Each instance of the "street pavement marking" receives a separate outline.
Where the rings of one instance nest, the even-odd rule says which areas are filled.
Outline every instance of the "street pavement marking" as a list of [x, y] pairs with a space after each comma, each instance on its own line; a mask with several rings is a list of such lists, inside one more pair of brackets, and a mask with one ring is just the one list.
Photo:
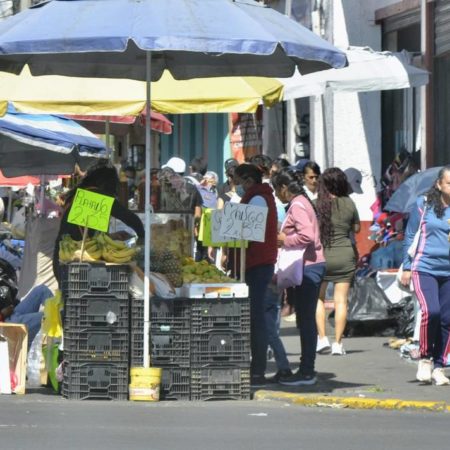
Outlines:
[[259, 390], [254, 393], [254, 400], [262, 401], [266, 400], [283, 401], [294, 404], [309, 406], [340, 408], [363, 409], [407, 410], [423, 410], [443, 412], [450, 412], [450, 405], [445, 402], [431, 401], [416, 401], [397, 399], [379, 399], [369, 398], [308, 395], [263, 390]]

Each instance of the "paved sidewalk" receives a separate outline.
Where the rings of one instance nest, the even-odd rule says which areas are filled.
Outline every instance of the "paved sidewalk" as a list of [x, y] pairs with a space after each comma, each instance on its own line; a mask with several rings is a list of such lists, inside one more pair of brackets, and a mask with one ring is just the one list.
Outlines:
[[[294, 387], [268, 384], [266, 389], [256, 391], [254, 396], [255, 400], [279, 400], [306, 405], [322, 405], [326, 404], [336, 407], [400, 409], [405, 408], [441, 410], [450, 411], [450, 386], [442, 386], [426, 385], [415, 380], [416, 364], [400, 357], [399, 352], [384, 345], [389, 342], [389, 337], [354, 337], [345, 339], [344, 344], [347, 354], [343, 356], [332, 356], [331, 354], [317, 355], [316, 368], [318, 375], [318, 383], [313, 386], [304, 386]], [[294, 324], [283, 321], [281, 333], [293, 371], [297, 370], [300, 353], [299, 338]], [[275, 372], [276, 366], [272, 359], [268, 364], [268, 373]], [[328, 336], [333, 336], [331, 330]], [[449, 367], [446, 375], [450, 374]]]

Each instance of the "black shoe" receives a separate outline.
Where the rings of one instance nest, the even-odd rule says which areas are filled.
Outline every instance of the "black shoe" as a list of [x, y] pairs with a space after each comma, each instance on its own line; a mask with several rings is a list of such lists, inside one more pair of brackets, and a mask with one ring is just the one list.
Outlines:
[[275, 384], [279, 382], [280, 378], [287, 378], [291, 377], [293, 373], [292, 372], [290, 369], [287, 369], [283, 370], [279, 370], [275, 375], [265, 380], [269, 383]]
[[264, 375], [252, 375], [251, 378], [251, 387], [254, 388], [265, 387], [267, 383], [267, 381]]
[[292, 386], [309, 385], [313, 385], [317, 383], [317, 378], [315, 373], [311, 374], [303, 374], [298, 371], [289, 377], [280, 377], [278, 382], [282, 385]]

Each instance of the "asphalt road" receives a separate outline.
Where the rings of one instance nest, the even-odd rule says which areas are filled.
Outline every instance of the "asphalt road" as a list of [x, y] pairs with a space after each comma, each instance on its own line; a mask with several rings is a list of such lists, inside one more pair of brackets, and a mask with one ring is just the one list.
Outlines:
[[276, 402], [171, 402], [151, 403], [88, 401], [82, 402], [65, 400], [59, 397], [39, 394], [29, 394], [25, 396], [0, 396], [0, 450], [69, 450], [73, 449], [98, 450], [135, 449], [158, 450], [245, 450], [291, 450], [367, 450], [391, 449], [420, 450], [427, 448], [447, 448], [450, 437], [448, 413], [400, 411], [363, 411], [344, 409], [308, 408]]

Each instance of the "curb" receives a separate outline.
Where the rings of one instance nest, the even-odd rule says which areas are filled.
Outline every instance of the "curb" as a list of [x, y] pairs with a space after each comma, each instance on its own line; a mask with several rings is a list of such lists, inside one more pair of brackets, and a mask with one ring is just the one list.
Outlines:
[[439, 401], [416, 401], [396, 399], [382, 399], [370, 398], [348, 397], [310, 395], [305, 395], [290, 393], [262, 390], [259, 390], [254, 393], [253, 399], [259, 401], [282, 401], [293, 404], [307, 406], [328, 407], [332, 408], [369, 409], [400, 410], [424, 410], [438, 412], [450, 412], [450, 405], [445, 402]]

